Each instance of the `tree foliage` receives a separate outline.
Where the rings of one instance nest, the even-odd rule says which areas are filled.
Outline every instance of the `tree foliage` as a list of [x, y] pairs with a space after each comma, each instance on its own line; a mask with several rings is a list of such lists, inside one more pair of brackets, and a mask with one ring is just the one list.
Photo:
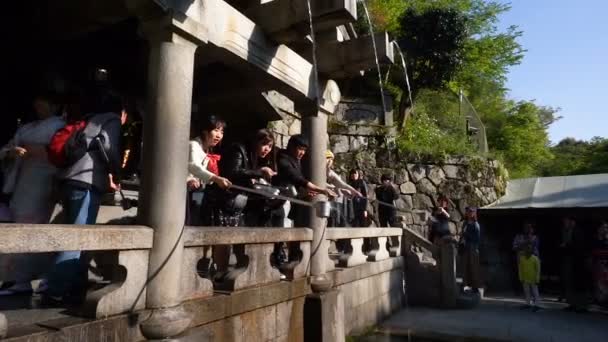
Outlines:
[[540, 168], [540, 175], [545, 176], [562, 176], [582, 174], [608, 173], [608, 139], [599, 137], [595, 137], [589, 141], [577, 140], [573, 138], [565, 138], [550, 149], [555, 158], [541, 167]]
[[[504, 161], [512, 177], [524, 177], [538, 175], [560, 158], [559, 151], [550, 146], [547, 130], [554, 121], [559, 120], [559, 108], [538, 105], [533, 101], [516, 102], [510, 99], [505, 85], [509, 69], [520, 63], [524, 56], [525, 51], [518, 41], [522, 33], [515, 25], [501, 30], [497, 26], [500, 15], [510, 9], [508, 4], [491, 0], [367, 0], [376, 31], [385, 30], [398, 41], [404, 53], [414, 93], [414, 114], [408, 122], [399, 139], [401, 149], [409, 152], [431, 154], [456, 153], [470, 153], [473, 148], [462, 128], [465, 114], [454, 99], [459, 90], [464, 93], [485, 125], [490, 152]], [[399, 89], [405, 92], [403, 72], [395, 71], [395, 64], [386, 87], [399, 96]], [[412, 106], [401, 96], [401, 105]], [[365, 23], [361, 21], [359, 27], [365, 31]], [[584, 167], [576, 167], [578, 173]]]
[[549, 149], [549, 140], [548, 135], [541, 119], [540, 113], [543, 109], [530, 102], [523, 101], [514, 104], [509, 110], [499, 128], [491, 135], [488, 142], [495, 154], [501, 157], [509, 168], [510, 175], [515, 178], [530, 176], [535, 174], [538, 168], [545, 165], [553, 157]]
[[452, 154], [474, 154], [473, 146], [464, 132], [465, 128], [461, 119], [459, 105], [457, 96], [448, 90], [438, 90], [424, 89], [419, 92], [415, 101], [417, 105], [417, 114], [409, 120], [402, 134], [398, 139], [398, 146], [409, 154], [418, 157], [441, 157]]
[[454, 9], [444, 9], [434, 8], [421, 13], [409, 8], [400, 18], [400, 27], [405, 29], [400, 30], [398, 42], [401, 48], [406, 54], [408, 68], [411, 72], [414, 89], [430, 88], [435, 89], [440, 88], [445, 85], [445, 81], [455, 79], [460, 68], [466, 56], [465, 49], [465, 43], [467, 39], [467, 18], [461, 13]]

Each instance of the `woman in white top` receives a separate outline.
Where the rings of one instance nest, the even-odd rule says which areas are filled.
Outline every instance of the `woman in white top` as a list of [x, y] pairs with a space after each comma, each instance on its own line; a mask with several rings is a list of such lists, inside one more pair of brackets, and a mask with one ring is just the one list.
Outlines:
[[217, 184], [220, 188], [225, 189], [231, 186], [231, 182], [227, 179], [218, 175], [218, 166], [219, 158], [215, 155], [210, 155], [214, 148], [219, 145], [223, 138], [226, 122], [214, 115], [208, 117], [202, 125], [201, 135], [190, 141], [189, 145], [190, 149], [188, 170], [190, 174], [187, 181], [189, 189], [198, 189], [205, 186], [206, 184], [213, 183]]
[[225, 189], [231, 186], [231, 182], [227, 179], [219, 175], [219, 155], [211, 153], [222, 141], [226, 124], [221, 118], [211, 115], [201, 125], [200, 135], [189, 142], [189, 157], [187, 185], [189, 192], [189, 203], [187, 217], [188, 224], [195, 225], [201, 225], [201, 209], [203, 198], [203, 191], [205, 186], [212, 183], [217, 184], [220, 188]]

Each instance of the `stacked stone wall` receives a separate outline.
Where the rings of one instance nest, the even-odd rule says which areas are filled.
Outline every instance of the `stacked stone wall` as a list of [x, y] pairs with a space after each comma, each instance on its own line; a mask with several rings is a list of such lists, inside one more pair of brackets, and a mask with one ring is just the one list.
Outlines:
[[[464, 216], [466, 206], [485, 206], [494, 202], [503, 194], [506, 182], [503, 168], [498, 161], [489, 159], [466, 157], [449, 157], [437, 162], [419, 161], [404, 158], [395, 151], [391, 152], [379, 144], [383, 143], [375, 138], [374, 145], [368, 143], [367, 148], [359, 149], [349, 148], [346, 152], [336, 153], [336, 171], [345, 178], [351, 168], [357, 168], [361, 170], [364, 178], [368, 185], [368, 195], [371, 200], [375, 199], [375, 189], [381, 182], [382, 174], [389, 174], [400, 191], [400, 198], [395, 202], [405, 223], [411, 228], [426, 236], [427, 232], [427, 221], [434, 207], [438, 205], [438, 200], [442, 195], [449, 199], [450, 228], [455, 234]], [[332, 149], [343, 151], [340, 147], [332, 144]], [[373, 207], [369, 207], [370, 212], [374, 212]]]

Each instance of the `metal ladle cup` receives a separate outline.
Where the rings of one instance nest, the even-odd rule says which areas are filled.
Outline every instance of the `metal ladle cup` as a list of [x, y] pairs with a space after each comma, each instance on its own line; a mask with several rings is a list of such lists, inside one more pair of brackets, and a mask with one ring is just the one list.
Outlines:
[[324, 218], [328, 218], [330, 217], [331, 209], [331, 203], [328, 201], [319, 201], [314, 203], [314, 206], [316, 211], [316, 215], [319, 217]]

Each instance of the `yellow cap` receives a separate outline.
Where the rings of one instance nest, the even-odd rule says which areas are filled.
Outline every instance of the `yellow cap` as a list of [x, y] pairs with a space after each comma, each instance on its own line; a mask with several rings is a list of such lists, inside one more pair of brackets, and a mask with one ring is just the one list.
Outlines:
[[334, 158], [334, 154], [329, 150], [327, 150], [326, 153], [326, 159], [332, 158], [332, 159]]

